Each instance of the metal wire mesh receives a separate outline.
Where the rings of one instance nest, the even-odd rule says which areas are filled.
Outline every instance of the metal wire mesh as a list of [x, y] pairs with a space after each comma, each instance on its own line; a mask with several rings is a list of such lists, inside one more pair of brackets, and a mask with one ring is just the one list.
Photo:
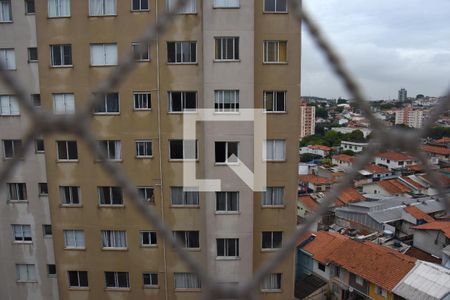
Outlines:
[[[422, 163], [434, 186], [438, 191], [438, 198], [446, 204], [447, 209], [450, 208], [449, 199], [445, 195], [443, 186], [436, 171], [432, 168], [426, 156], [420, 149], [421, 139], [425, 137], [441, 114], [449, 109], [450, 94], [436, 105], [422, 129], [413, 131], [388, 128], [372, 114], [369, 103], [367, 102], [357, 82], [347, 69], [333, 47], [324, 37], [320, 29], [303, 7], [300, 0], [289, 0], [290, 9], [299, 24], [303, 24], [317, 46], [325, 56], [336, 75], [342, 82], [364, 116], [369, 122], [374, 134], [365, 153], [356, 160], [352, 168], [326, 196], [316, 211], [307, 217], [302, 227], [296, 230], [279, 251], [256, 271], [252, 279], [240, 284], [238, 288], [219, 285], [212, 276], [205, 271], [202, 265], [185, 251], [174, 239], [170, 229], [161, 219], [158, 213], [142, 201], [133, 182], [127, 177], [120, 166], [107, 160], [105, 154], [96, 141], [96, 137], [89, 127], [92, 116], [91, 111], [101, 99], [101, 95], [120, 85], [135, 67], [136, 57], [141, 53], [130, 52], [122, 63], [117, 66], [101, 83], [81, 111], [73, 115], [55, 115], [35, 108], [23, 84], [16, 79], [12, 73], [7, 71], [5, 66], [0, 63], [0, 78], [15, 95], [21, 107], [31, 117], [32, 125], [23, 139], [23, 146], [13, 160], [7, 161], [0, 173], [0, 184], [4, 184], [17, 165], [20, 159], [30, 148], [35, 138], [45, 135], [57, 133], [67, 133], [76, 135], [86, 143], [92, 154], [104, 161], [102, 166], [123, 190], [132, 203], [149, 221], [191, 270], [199, 276], [202, 283], [204, 299], [219, 298], [237, 298], [258, 299], [257, 291], [261, 280], [275, 268], [283, 259], [292, 254], [298, 240], [314, 222], [318, 220], [346, 187], [351, 186], [360, 169], [364, 168], [373, 158], [378, 150], [389, 149], [406, 152], [414, 156]], [[152, 44], [170, 25], [176, 11], [186, 4], [188, 0], [178, 0], [172, 10], [166, 12], [159, 17], [157, 22], [148, 26], [138, 42]]]

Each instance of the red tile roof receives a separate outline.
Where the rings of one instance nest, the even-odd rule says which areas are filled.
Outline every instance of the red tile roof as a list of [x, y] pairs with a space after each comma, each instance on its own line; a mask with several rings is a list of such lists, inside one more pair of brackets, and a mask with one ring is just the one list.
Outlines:
[[439, 144], [450, 143], [450, 137], [443, 137], [440, 139], [438, 139], [434, 141], [434, 142]]
[[332, 148], [322, 145], [309, 145], [308, 148], [315, 150], [331, 151], [332, 149]]
[[346, 154], [341, 154], [333, 156], [332, 155], [332, 159], [340, 161], [352, 162], [354, 159], [354, 157]]
[[311, 175], [299, 175], [298, 178], [300, 182], [316, 184], [317, 185], [326, 184], [330, 184], [334, 183], [334, 179], [310, 174]]
[[302, 203], [305, 207], [311, 211], [313, 211], [318, 207], [318, 203], [310, 196], [308, 195], [304, 195], [306, 196], [300, 196], [298, 199], [298, 201]]
[[429, 230], [440, 231], [444, 233], [446, 237], [450, 239], [450, 221], [436, 221], [432, 222], [424, 224], [414, 227], [415, 229], [420, 230]]
[[374, 164], [371, 164], [364, 168], [365, 170], [375, 174], [379, 174], [390, 173], [389, 169], [388, 169], [385, 167]]
[[436, 220], [415, 206], [409, 206], [404, 208], [404, 211], [411, 215], [418, 220], [424, 220], [428, 223], [434, 222]]
[[315, 240], [306, 245], [303, 249], [312, 254], [314, 259], [322, 263], [332, 263], [338, 265], [351, 272], [367, 280], [368, 281], [391, 291], [406, 274], [414, 267], [416, 259], [393, 250], [367, 241], [362, 242], [358, 242], [336, 233], [326, 232], [317, 232]]
[[421, 147], [423, 151], [434, 154], [443, 155], [448, 156], [446, 155], [450, 155], [450, 149], [445, 147], [441, 147], [428, 145], [422, 145]]
[[350, 187], [346, 189], [337, 197], [336, 201], [336, 205], [338, 206], [342, 206], [349, 203], [358, 202], [364, 200], [365, 200], [364, 196], [357, 191], [356, 189]]
[[379, 157], [391, 160], [398, 161], [414, 160], [415, 159], [411, 156], [400, 152], [387, 151], [389, 152], [378, 153], [375, 157]]
[[405, 176], [401, 176], [401, 179], [405, 181], [409, 184], [416, 188], [417, 189], [423, 189], [427, 187], [425, 186], [424, 186], [418, 182], [415, 181], [409, 177]]
[[398, 179], [390, 179], [388, 180], [383, 180], [378, 182], [379, 187], [380, 186], [389, 193], [392, 194], [410, 193], [412, 190], [404, 184]]
[[412, 170], [413, 171], [419, 172], [423, 171], [423, 166], [421, 165], [415, 164], [413, 165], [409, 165], [405, 168]]

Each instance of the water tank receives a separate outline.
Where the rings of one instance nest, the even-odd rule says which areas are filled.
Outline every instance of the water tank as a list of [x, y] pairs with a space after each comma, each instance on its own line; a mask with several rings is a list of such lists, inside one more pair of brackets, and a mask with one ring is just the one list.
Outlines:
[[387, 238], [392, 238], [394, 234], [391, 230], [384, 230], [383, 232], [383, 236]]

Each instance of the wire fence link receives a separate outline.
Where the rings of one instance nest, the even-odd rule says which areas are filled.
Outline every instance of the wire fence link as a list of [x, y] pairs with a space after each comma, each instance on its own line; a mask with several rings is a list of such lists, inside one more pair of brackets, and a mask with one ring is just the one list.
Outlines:
[[[433, 125], [442, 113], [450, 109], [450, 93], [433, 109], [423, 128], [415, 131], [388, 128], [374, 115], [358, 83], [348, 70], [332, 45], [327, 41], [318, 25], [302, 6], [302, 0], [289, 0], [289, 6], [299, 25], [303, 24], [317, 46], [327, 59], [336, 76], [341, 80], [357, 106], [369, 122], [374, 134], [365, 153], [357, 158], [352, 168], [326, 196], [316, 211], [308, 216], [305, 221], [288, 240], [283, 242], [283, 247], [269, 260], [264, 263], [247, 282], [240, 283], [238, 288], [224, 286], [218, 283], [211, 274], [207, 273], [202, 264], [191, 256], [174, 238], [170, 229], [163, 221], [157, 211], [144, 204], [137, 191], [136, 186], [119, 165], [108, 161], [104, 152], [98, 145], [96, 137], [89, 126], [92, 119], [92, 111], [104, 94], [121, 84], [135, 67], [137, 55], [145, 49], [139, 48], [138, 53], [130, 52], [112, 72], [99, 84], [83, 109], [75, 114], [62, 116], [36, 109], [23, 83], [19, 82], [12, 73], [7, 71], [5, 66], [0, 63], [0, 78], [15, 96], [21, 107], [31, 119], [31, 125], [23, 140], [22, 146], [15, 158], [8, 161], [0, 172], [0, 184], [5, 184], [19, 162], [18, 157], [24, 156], [31, 148], [36, 137], [57, 133], [64, 133], [76, 135], [85, 142], [92, 155], [101, 159], [103, 168], [123, 190], [133, 204], [153, 226], [191, 270], [198, 275], [202, 283], [203, 299], [230, 298], [258, 299], [258, 287], [264, 277], [293, 252], [299, 238], [306, 233], [307, 229], [325, 213], [345, 188], [351, 186], [359, 171], [371, 162], [377, 152], [382, 149], [390, 149], [407, 152], [415, 157], [421, 162], [433, 185], [438, 191], [438, 197], [450, 208], [449, 198], [445, 195], [445, 188], [439, 178], [437, 171], [432, 168], [428, 159], [421, 150], [422, 138], [426, 137]], [[155, 23], [148, 25], [143, 35], [137, 41], [143, 43], [154, 44], [160, 35], [166, 31], [174, 17], [176, 11], [186, 5], [187, 0], [177, 0], [173, 9], [162, 14]]]

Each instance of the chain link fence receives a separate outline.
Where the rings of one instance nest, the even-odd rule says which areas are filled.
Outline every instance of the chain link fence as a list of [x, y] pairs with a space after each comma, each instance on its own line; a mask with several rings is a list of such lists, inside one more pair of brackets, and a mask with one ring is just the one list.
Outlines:
[[[57, 115], [36, 109], [23, 83], [19, 82], [12, 73], [7, 71], [5, 66], [0, 63], [0, 78], [15, 95], [22, 109], [30, 116], [32, 124], [23, 139], [22, 147], [13, 160], [7, 161], [0, 173], [0, 185], [4, 184], [19, 162], [19, 158], [24, 156], [33, 144], [35, 138], [56, 133], [74, 134], [84, 141], [93, 155], [104, 161], [102, 166], [123, 190], [135, 207], [143, 214], [189, 268], [199, 276], [203, 287], [202, 299], [233, 298], [258, 299], [259, 284], [285, 257], [292, 255], [299, 238], [306, 233], [307, 229], [321, 217], [346, 187], [351, 186], [359, 171], [369, 164], [378, 151], [388, 149], [406, 152], [414, 156], [420, 161], [438, 193], [439, 200], [445, 203], [449, 212], [450, 202], [445, 193], [446, 186], [440, 181], [438, 173], [431, 166], [427, 157], [420, 149], [422, 142], [442, 112], [448, 111], [450, 104], [450, 93], [436, 105], [421, 130], [405, 130], [388, 128], [372, 114], [369, 102], [366, 101], [362, 90], [355, 79], [346, 68], [333, 46], [326, 40], [319, 27], [302, 6], [301, 0], [289, 0], [290, 12], [307, 31], [351, 96], [355, 104], [369, 122], [373, 132], [373, 136], [366, 151], [354, 163], [352, 168], [326, 196], [316, 211], [307, 217], [303, 225], [284, 243], [282, 248], [256, 271], [252, 279], [241, 283], [238, 288], [221, 285], [209, 274], [204, 269], [201, 263], [188, 254], [173, 238], [171, 230], [161, 219], [158, 213], [142, 201], [133, 182], [127, 177], [120, 166], [107, 160], [104, 151], [99, 147], [94, 134], [90, 129], [93, 108], [102, 100], [101, 96], [121, 84], [135, 67], [136, 59], [145, 49], [129, 53], [126, 57], [101, 83], [93, 92], [85, 107], [74, 115]], [[137, 42], [152, 45], [163, 32], [170, 26], [176, 11], [186, 4], [187, 0], [178, 0], [172, 10], [161, 15], [156, 23], [150, 24]]]

